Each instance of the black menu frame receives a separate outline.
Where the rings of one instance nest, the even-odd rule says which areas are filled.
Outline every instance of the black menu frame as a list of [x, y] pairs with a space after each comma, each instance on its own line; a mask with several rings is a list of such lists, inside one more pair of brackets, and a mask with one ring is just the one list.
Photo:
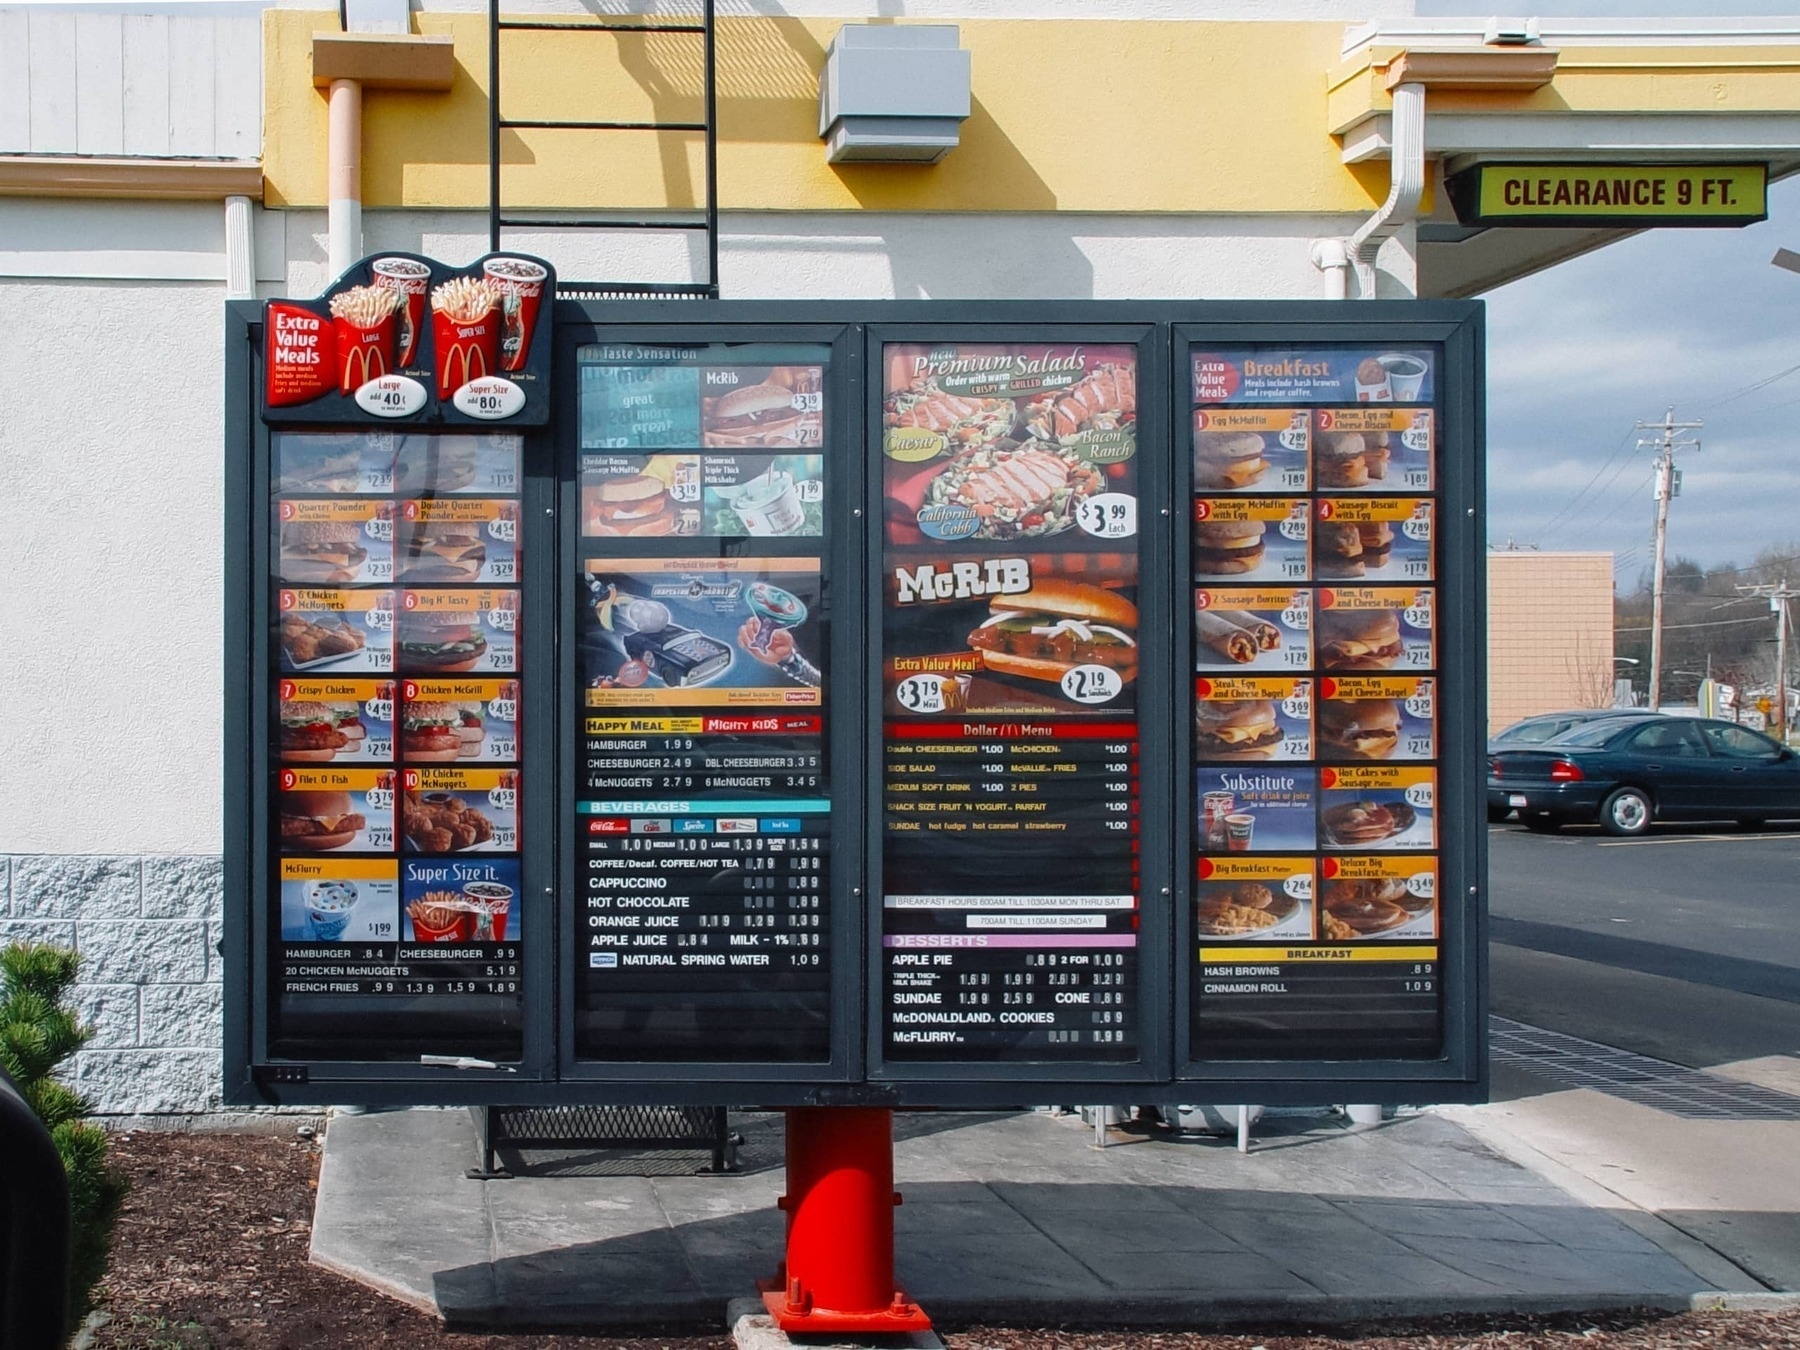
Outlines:
[[[735, 1107], [848, 1104], [994, 1109], [1053, 1102], [1463, 1102], [1486, 1100], [1486, 838], [1481, 751], [1485, 719], [1483, 306], [1478, 302], [556, 301], [551, 427], [525, 433], [523, 515], [534, 528], [524, 571], [524, 800], [525, 1036], [522, 1060], [495, 1068], [434, 1066], [362, 1056], [303, 1061], [271, 1059], [267, 1012], [272, 984], [268, 708], [269, 433], [259, 417], [261, 305], [227, 304], [224, 605], [225, 1099], [233, 1104], [717, 1104]], [[1073, 341], [1136, 342], [1139, 392], [1141, 891], [1139, 1054], [1132, 1062], [892, 1063], [881, 1056], [881, 681], [873, 653], [882, 633], [881, 350], [884, 341]], [[580, 526], [576, 347], [592, 343], [812, 342], [834, 347], [826, 395], [837, 403], [827, 578], [837, 598], [832, 615], [832, 1024], [829, 1060], [805, 1063], [600, 1063], [576, 1059], [572, 1049], [574, 926], [575, 842], [566, 836], [575, 783], [576, 718], [572, 596]], [[1424, 344], [1438, 347], [1438, 733], [1443, 1053], [1430, 1060], [1208, 1061], [1187, 1030], [1195, 947], [1191, 906], [1192, 777], [1180, 682], [1191, 677], [1188, 554], [1192, 463], [1187, 368], [1192, 345]]]

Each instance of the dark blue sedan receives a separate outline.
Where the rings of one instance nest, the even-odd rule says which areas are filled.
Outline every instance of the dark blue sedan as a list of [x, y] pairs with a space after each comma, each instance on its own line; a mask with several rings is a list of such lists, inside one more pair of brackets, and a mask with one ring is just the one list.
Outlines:
[[1756, 826], [1771, 818], [1800, 818], [1800, 756], [1765, 735], [1728, 722], [1688, 717], [1622, 717], [1589, 722], [1532, 749], [1504, 749], [1489, 757], [1488, 798], [1490, 820], [1515, 809], [1528, 829], [1547, 832], [1570, 822], [1596, 821], [1610, 834], [1630, 836], [1645, 833], [1653, 821], [1730, 820]]

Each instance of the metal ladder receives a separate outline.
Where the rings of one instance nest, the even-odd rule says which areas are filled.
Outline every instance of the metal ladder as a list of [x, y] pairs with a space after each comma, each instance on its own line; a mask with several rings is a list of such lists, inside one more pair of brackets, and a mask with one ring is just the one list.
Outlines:
[[[630, 281], [557, 282], [559, 294], [589, 298], [644, 296], [718, 298], [717, 131], [715, 0], [703, 0], [699, 22], [663, 22], [650, 15], [648, 22], [527, 20], [501, 20], [499, 0], [489, 0], [489, 251], [500, 251], [502, 231], [507, 228], [625, 230], [666, 230], [705, 232], [706, 274], [703, 282], [661, 283]], [[513, 31], [545, 31], [575, 33], [679, 33], [699, 36], [703, 41], [704, 120], [699, 122], [650, 122], [568, 119], [508, 119], [501, 114], [501, 34]], [[536, 219], [505, 216], [502, 207], [500, 138], [503, 129], [576, 130], [615, 133], [699, 133], [705, 135], [704, 206], [699, 219], [621, 219], [605, 216], [582, 216]]]

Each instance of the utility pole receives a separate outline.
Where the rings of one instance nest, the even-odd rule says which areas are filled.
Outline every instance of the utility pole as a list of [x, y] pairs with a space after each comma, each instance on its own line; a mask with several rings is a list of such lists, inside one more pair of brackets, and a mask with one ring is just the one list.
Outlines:
[[1776, 640], [1777, 651], [1776, 698], [1777, 736], [1786, 744], [1788, 728], [1787, 703], [1787, 641], [1788, 619], [1787, 608], [1789, 601], [1800, 597], [1800, 590], [1791, 589], [1787, 580], [1778, 583], [1735, 587], [1742, 594], [1768, 597], [1771, 612], [1777, 616], [1778, 630]]
[[1640, 438], [1637, 445], [1656, 448], [1656, 510], [1654, 538], [1652, 641], [1648, 696], [1648, 708], [1653, 711], [1659, 710], [1662, 663], [1666, 538], [1669, 501], [1679, 492], [1680, 476], [1674, 466], [1677, 449], [1699, 449], [1698, 437], [1678, 437], [1677, 432], [1698, 431], [1704, 424], [1700, 422], [1674, 422], [1672, 405], [1661, 423], [1637, 422], [1637, 430], [1657, 432], [1656, 436]]

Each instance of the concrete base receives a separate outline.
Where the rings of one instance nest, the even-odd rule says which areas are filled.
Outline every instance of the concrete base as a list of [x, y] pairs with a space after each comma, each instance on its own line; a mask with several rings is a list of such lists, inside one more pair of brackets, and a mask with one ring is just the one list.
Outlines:
[[846, 1339], [808, 1336], [796, 1341], [778, 1327], [760, 1299], [732, 1299], [727, 1305], [726, 1322], [736, 1350], [822, 1350], [945, 1350], [945, 1341], [935, 1332], [917, 1332]]
[[[1265, 1120], [1247, 1157], [1226, 1140], [1112, 1137], [1114, 1146], [1093, 1150], [1091, 1128], [1041, 1115], [900, 1115], [896, 1117], [897, 1279], [940, 1322], [1213, 1326], [1303, 1320], [1313, 1325], [1450, 1312], [1548, 1312], [1634, 1306], [1682, 1310], [1718, 1285], [1603, 1209], [1590, 1207], [1441, 1118], [1422, 1114], [1354, 1130], [1321, 1118]], [[466, 1181], [476, 1144], [468, 1111], [420, 1110], [333, 1117], [328, 1134], [313, 1235], [313, 1259], [465, 1326], [546, 1325], [625, 1328], [661, 1322], [717, 1325], [729, 1301], [749, 1297], [782, 1255], [780, 1118], [741, 1116], [743, 1172], [728, 1176], [585, 1175]]]

